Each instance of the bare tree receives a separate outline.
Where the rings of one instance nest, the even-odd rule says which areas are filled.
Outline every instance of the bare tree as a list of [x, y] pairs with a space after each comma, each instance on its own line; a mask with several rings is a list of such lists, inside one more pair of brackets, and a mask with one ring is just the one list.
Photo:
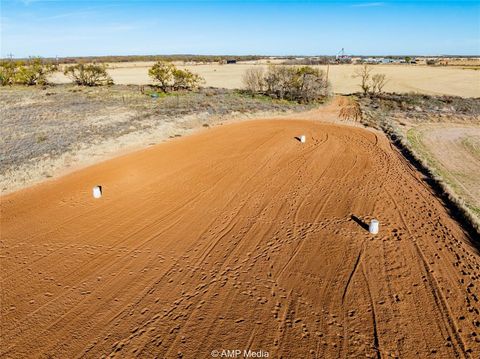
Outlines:
[[254, 71], [248, 71], [244, 76], [244, 82], [248, 91], [254, 94], [260, 92], [275, 98], [296, 101], [306, 103], [323, 99], [329, 95], [330, 86], [326, 78], [324, 71], [308, 66], [269, 65], [267, 72]]
[[366, 63], [359, 68], [355, 69], [353, 77], [356, 78], [360, 78], [361, 81], [360, 86], [364, 94], [367, 94], [370, 90], [371, 85], [370, 85], [369, 81], [371, 77], [371, 73], [372, 69]]
[[264, 69], [260, 67], [253, 67], [248, 69], [247, 69], [243, 76], [242, 80], [244, 85], [247, 90], [253, 94], [263, 92], [265, 88]]
[[372, 94], [378, 93], [382, 92], [384, 87], [388, 81], [385, 74], [376, 74], [372, 76], [371, 83], [371, 90]]

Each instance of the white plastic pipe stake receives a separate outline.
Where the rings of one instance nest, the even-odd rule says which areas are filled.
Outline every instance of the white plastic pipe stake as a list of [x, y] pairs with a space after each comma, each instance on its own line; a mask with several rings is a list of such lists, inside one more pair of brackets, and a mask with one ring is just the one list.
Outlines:
[[301, 135], [300, 137], [300, 141], [301, 143], [305, 143], [306, 141], [306, 136], [305, 135]]
[[375, 219], [373, 219], [370, 223], [369, 228], [369, 232], [372, 234], [378, 234], [379, 230], [379, 221]]
[[101, 198], [102, 196], [102, 187], [100, 186], [97, 186], [93, 187], [93, 197], [96, 198]]

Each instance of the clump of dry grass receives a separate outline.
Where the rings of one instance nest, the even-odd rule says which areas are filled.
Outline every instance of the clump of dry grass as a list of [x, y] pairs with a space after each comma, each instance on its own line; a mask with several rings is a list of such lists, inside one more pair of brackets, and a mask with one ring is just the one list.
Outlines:
[[350, 120], [357, 121], [361, 120], [362, 116], [362, 112], [359, 103], [355, 99], [351, 98], [345, 98], [346, 101], [343, 101], [342, 106], [339, 113], [339, 117], [343, 119], [344, 120]]

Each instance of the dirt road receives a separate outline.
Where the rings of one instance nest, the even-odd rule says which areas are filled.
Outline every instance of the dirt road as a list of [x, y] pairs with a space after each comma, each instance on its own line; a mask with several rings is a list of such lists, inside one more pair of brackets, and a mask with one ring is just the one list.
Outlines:
[[[479, 290], [480, 256], [458, 224], [452, 220], [415, 171], [391, 148], [384, 135], [356, 128], [302, 120], [264, 120], [221, 126], [97, 165], [48, 183], [1, 197], [1, 357], [97, 358], [102, 356], [124, 358], [210, 358], [224, 350], [250, 350], [269, 354], [269, 358], [388, 358], [475, 358], [480, 351]], [[380, 233], [373, 237], [363, 227], [373, 217], [380, 219]], [[103, 185], [103, 198], [92, 198], [92, 186]], [[303, 145], [293, 137], [307, 135], [307, 142]]]

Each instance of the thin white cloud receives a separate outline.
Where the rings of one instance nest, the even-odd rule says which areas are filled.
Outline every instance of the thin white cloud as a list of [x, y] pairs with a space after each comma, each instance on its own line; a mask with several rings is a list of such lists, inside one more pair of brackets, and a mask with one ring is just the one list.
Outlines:
[[79, 17], [87, 15], [95, 15], [95, 12], [89, 11], [86, 11], [82, 12], [75, 12], [63, 13], [46, 17], [40, 19], [43, 20], [52, 20], [65, 18], [72, 17]]
[[46, 17], [40, 18], [38, 19], [41, 20], [52, 20], [75, 17], [95, 16], [101, 14], [102, 13], [98, 10], [103, 10], [111, 8], [117, 7], [117, 5], [107, 5], [105, 6], [101, 6], [89, 7], [83, 10], [79, 11], [68, 12], [55, 14]]
[[380, 7], [385, 5], [385, 3], [383, 2], [370, 2], [366, 3], [363, 3], [353, 4], [352, 7]]
[[32, 3], [38, 2], [43, 0], [19, 0], [19, 2], [20, 2], [27, 6], [31, 4]]

